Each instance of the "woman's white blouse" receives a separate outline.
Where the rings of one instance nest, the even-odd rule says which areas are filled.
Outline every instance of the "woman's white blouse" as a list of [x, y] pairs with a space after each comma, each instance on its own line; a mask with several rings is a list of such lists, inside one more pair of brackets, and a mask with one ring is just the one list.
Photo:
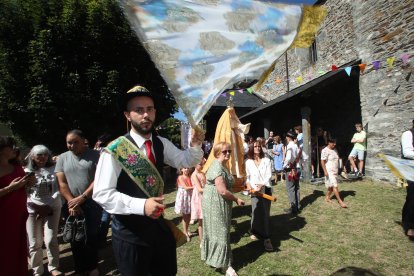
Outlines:
[[271, 168], [271, 162], [269, 158], [263, 157], [265, 158], [262, 158], [260, 163], [258, 167], [255, 163], [253, 159], [247, 159], [245, 164], [246, 168], [247, 179], [246, 182], [250, 184], [250, 186], [254, 189], [256, 189], [258, 183], [259, 184], [263, 184], [268, 187], [271, 187], [271, 179], [272, 175]]

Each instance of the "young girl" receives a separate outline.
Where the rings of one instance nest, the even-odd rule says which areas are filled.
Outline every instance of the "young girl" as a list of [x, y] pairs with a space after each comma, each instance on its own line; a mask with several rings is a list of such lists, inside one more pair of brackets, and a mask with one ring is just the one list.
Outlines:
[[281, 137], [278, 135], [274, 137], [273, 152], [274, 168], [276, 173], [275, 176], [275, 184], [280, 179], [281, 181], [285, 180], [283, 178], [283, 162], [285, 154], [284, 155], [285, 150], [285, 146], [283, 145]]
[[189, 224], [191, 216], [191, 201], [193, 186], [190, 179], [191, 171], [188, 167], [180, 169], [180, 174], [177, 179], [177, 183], [178, 191], [176, 197], [175, 208], [175, 212], [183, 217], [183, 230], [187, 237], [187, 241], [190, 241]]
[[203, 158], [200, 163], [196, 166], [195, 170], [191, 176], [191, 181], [193, 184], [194, 188], [191, 203], [191, 220], [198, 220], [198, 230], [200, 243], [202, 239], [202, 219], [203, 219], [201, 206], [203, 190], [206, 183], [206, 178], [202, 170], [206, 160]]

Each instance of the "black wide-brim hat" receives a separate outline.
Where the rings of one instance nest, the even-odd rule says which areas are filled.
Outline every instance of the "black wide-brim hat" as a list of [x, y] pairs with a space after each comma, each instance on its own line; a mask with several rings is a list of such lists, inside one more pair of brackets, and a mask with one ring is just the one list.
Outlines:
[[126, 92], [125, 94], [121, 95], [119, 102], [119, 105], [122, 110], [127, 110], [127, 105], [130, 100], [135, 97], [144, 96], [151, 98], [154, 102], [155, 102], [154, 98], [152, 94], [148, 89], [143, 86], [138, 85], [136, 86], [135, 86]]

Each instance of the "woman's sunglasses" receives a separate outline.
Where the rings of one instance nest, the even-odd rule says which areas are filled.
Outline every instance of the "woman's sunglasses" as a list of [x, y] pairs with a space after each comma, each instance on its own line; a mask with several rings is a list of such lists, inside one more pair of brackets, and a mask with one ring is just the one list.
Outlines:
[[223, 154], [227, 154], [228, 153], [229, 154], [233, 151], [231, 150], [226, 150], [222, 151]]

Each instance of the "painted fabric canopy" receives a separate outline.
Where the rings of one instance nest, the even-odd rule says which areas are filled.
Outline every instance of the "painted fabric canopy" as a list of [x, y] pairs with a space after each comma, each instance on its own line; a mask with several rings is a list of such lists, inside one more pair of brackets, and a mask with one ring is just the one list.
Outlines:
[[240, 0], [196, 0], [190, 1], [168, 0], [147, 1], [141, 0], [120, 0], [121, 4], [127, 17], [135, 31], [168, 85], [178, 104], [182, 109], [188, 120], [194, 126], [199, 122], [218, 97], [224, 90], [232, 87], [234, 83], [247, 79], [256, 79], [282, 54], [289, 48], [297, 36], [304, 12], [304, 8], [299, 5], [289, 5], [266, 1]]

